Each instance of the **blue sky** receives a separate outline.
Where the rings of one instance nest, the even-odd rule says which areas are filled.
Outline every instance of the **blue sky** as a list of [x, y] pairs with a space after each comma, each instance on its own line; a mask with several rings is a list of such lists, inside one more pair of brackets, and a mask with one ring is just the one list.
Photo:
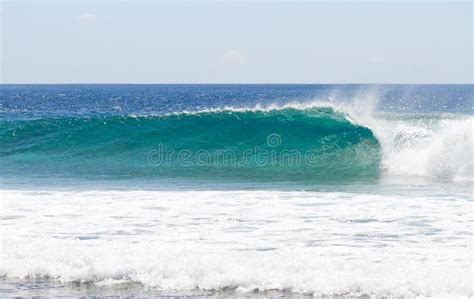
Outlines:
[[473, 34], [472, 29], [472, 3], [468, 2], [326, 2], [233, 2], [229, 1], [199, 2], [127, 1], [123, 2], [101, 1], [1, 1], [1, 83], [472, 83]]

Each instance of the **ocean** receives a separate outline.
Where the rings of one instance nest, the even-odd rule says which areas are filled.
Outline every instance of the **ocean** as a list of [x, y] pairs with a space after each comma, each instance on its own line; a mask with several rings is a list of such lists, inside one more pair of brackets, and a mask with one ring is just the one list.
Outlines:
[[403, 297], [473, 298], [473, 189], [474, 167], [473, 135], [474, 85], [266, 85], [185, 85], [107, 85], [0, 85], [0, 179], [1, 216], [0, 297], [45, 296], [241, 297]]

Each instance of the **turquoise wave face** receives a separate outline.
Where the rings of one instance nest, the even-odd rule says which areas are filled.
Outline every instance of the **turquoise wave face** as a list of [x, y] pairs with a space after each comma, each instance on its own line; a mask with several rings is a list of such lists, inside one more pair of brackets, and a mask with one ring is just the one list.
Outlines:
[[155, 179], [166, 178], [191, 178], [209, 181], [331, 181], [369, 179], [378, 177], [381, 154], [379, 143], [370, 129], [352, 123], [344, 115], [329, 108], [315, 108], [302, 110], [287, 108], [267, 111], [249, 110], [242, 111], [226, 110], [192, 113], [173, 114], [158, 116], [114, 116], [82, 118], [78, 117], [7, 121], [0, 121], [0, 135], [2, 146], [0, 150], [2, 168], [4, 173], [43, 176], [79, 176], [92, 179], [99, 178], [117, 179], [134, 177]]

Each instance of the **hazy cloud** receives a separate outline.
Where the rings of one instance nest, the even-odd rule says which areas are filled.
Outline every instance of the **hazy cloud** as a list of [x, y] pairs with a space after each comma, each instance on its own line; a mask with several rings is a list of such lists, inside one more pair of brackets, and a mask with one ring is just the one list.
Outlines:
[[84, 12], [86, 13], [83, 13], [77, 17], [77, 20], [81, 22], [85, 22], [94, 21], [96, 19], [96, 15], [92, 13], [88, 12]]
[[247, 61], [246, 57], [242, 55], [242, 54], [235, 50], [228, 50], [221, 58], [221, 63], [225, 65], [242, 65], [246, 63]]

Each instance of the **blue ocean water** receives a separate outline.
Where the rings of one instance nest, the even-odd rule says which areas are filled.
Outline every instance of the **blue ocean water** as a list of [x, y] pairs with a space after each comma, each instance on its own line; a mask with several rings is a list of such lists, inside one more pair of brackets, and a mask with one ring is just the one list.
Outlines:
[[[45, 178], [61, 181], [71, 179], [84, 181], [137, 179], [155, 184], [166, 181], [183, 182], [269, 182], [342, 183], [346, 180], [363, 181], [378, 179], [381, 174], [383, 157], [381, 139], [388, 133], [369, 127], [374, 119], [409, 122], [415, 120], [423, 130], [424, 122], [432, 122], [432, 129], [445, 118], [451, 118], [455, 115], [472, 115], [473, 85], [387, 85], [377, 86], [355, 85], [3, 85], [1, 89], [0, 112], [1, 168], [7, 181], [39, 181]], [[405, 143], [417, 141], [417, 132], [404, 132], [405, 128], [391, 134], [398, 134], [389, 146], [395, 148], [401, 139]], [[278, 144], [267, 143], [272, 136]], [[355, 119], [369, 112], [364, 119]], [[403, 140], [409, 135], [414, 140]], [[437, 177], [450, 174], [432, 174]]]
[[294, 296], [340, 296], [469, 298], [473, 296], [472, 222], [474, 85], [0, 85], [0, 185], [1, 215], [0, 296], [159, 295]]
[[177, 84], [143, 85], [137, 84], [103, 85], [99, 84], [85, 85], [78, 84], [72, 85], [64, 84], [60, 85], [0, 85], [2, 118], [28, 118], [109, 115], [127, 115], [132, 114], [151, 115], [225, 107], [252, 107], [258, 104], [301, 102], [332, 99], [336, 101], [351, 101], [369, 92], [378, 96], [377, 110], [397, 112], [430, 112], [473, 113], [473, 84], [445, 85], [373, 85], [343, 84], [333, 85], [329, 84], [319, 85], [294, 84], [290, 85], [279, 84], [275, 85], [260, 84], [256, 85], [238, 84], [207, 85], [203, 84], [195, 85]]

